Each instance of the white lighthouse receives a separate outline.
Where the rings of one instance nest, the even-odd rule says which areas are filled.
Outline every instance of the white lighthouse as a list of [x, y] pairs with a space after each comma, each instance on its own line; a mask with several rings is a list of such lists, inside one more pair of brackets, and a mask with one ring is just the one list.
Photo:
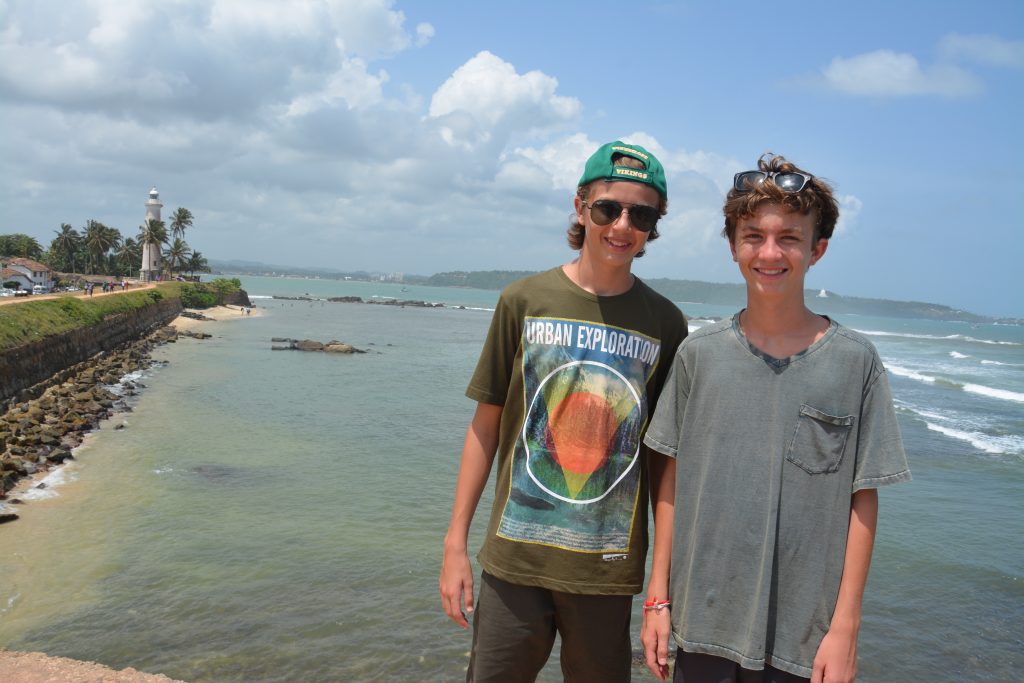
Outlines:
[[[146, 282], [155, 279], [159, 273], [161, 266], [160, 262], [161, 248], [159, 243], [143, 243], [142, 248], [142, 259], [139, 276], [140, 281]], [[152, 220], [157, 221], [161, 220], [161, 212], [162, 204], [159, 199], [159, 194], [155, 186], [150, 190], [148, 199], [145, 203], [146, 213], [146, 222]]]

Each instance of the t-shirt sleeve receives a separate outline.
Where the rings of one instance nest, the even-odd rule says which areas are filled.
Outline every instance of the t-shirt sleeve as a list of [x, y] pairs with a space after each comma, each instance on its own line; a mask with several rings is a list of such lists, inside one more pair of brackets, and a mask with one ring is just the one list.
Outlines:
[[689, 381], [681, 353], [676, 353], [667, 379], [661, 391], [655, 412], [644, 438], [644, 443], [650, 448], [660, 453], [673, 457], [677, 455], [682, 418], [689, 392]]
[[497, 405], [505, 405], [521, 334], [521, 324], [513, 306], [504, 294], [500, 298], [495, 310], [484, 346], [481, 352], [476, 368], [465, 393], [467, 397], [479, 402]]
[[880, 366], [874, 380], [867, 388], [862, 405], [857, 447], [857, 459], [854, 472], [853, 491], [907, 481], [911, 478], [894, 407], [887, 375]]

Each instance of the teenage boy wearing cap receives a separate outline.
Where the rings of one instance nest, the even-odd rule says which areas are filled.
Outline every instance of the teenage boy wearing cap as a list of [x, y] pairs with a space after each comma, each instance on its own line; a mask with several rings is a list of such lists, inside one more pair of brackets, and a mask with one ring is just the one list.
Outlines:
[[[466, 394], [478, 404], [465, 438], [440, 578], [441, 602], [450, 619], [467, 628], [466, 613], [473, 613], [473, 641], [467, 681], [533, 681], [551, 652], [556, 632], [561, 636], [561, 667], [566, 681], [629, 681], [631, 661], [629, 627], [632, 597], [642, 589], [647, 540], [648, 452], [640, 442], [675, 349], [688, 332], [681, 310], [631, 274], [631, 263], [658, 234], [656, 224], [667, 208], [666, 178], [660, 162], [642, 147], [617, 141], [603, 146], [588, 160], [575, 196], [575, 221], [568, 230], [569, 244], [580, 253], [572, 262], [511, 284], [501, 294], [481, 356]], [[472, 569], [467, 550], [467, 535], [474, 512], [497, 453], [495, 498], [486, 537], [478, 558], [483, 570], [479, 595], [474, 602]], [[668, 458], [653, 454], [652, 471], [660, 472]]]
[[807, 309], [804, 299], [804, 274], [825, 255], [839, 213], [831, 187], [779, 156], [764, 155], [757, 170], [737, 174], [724, 206], [724, 232], [747, 287], [747, 307], [730, 319], [701, 328], [682, 343], [644, 443], [674, 459], [655, 499], [656, 507], [674, 504], [674, 524], [657, 525], [647, 605], [642, 635], [647, 665], [661, 681], [668, 677], [668, 640], [670, 629], [678, 646], [674, 682], [747, 681], [842, 683], [855, 680], [862, 597], [869, 568], [877, 516], [877, 486], [911, 480], [885, 371], [874, 346], [863, 336]]

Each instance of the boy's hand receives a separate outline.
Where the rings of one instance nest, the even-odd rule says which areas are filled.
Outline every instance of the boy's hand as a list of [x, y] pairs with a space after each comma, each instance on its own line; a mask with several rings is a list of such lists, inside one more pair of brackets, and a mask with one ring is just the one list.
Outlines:
[[826, 634], [817, 651], [813, 664], [811, 683], [851, 683], [855, 680], [857, 668], [857, 638], [855, 634], [850, 634], [831, 628]]
[[663, 681], [669, 677], [670, 671], [668, 660], [668, 647], [671, 628], [669, 609], [645, 610], [641, 634], [641, 641], [643, 646], [646, 664], [657, 679]]
[[[474, 608], [472, 567], [465, 549], [459, 551], [446, 549], [443, 558], [439, 584], [442, 603], [444, 609], [450, 619], [465, 629], [469, 626], [466, 615], [472, 613]], [[463, 596], [465, 600], [465, 613], [462, 609]]]

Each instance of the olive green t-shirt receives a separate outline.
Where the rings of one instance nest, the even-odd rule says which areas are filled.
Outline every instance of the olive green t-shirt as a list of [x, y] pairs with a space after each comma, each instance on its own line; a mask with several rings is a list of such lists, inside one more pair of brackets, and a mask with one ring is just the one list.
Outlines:
[[486, 539], [478, 557], [485, 571], [507, 582], [578, 594], [630, 595], [642, 589], [647, 544], [647, 455], [641, 441], [675, 350], [687, 333], [686, 321], [679, 308], [636, 278], [633, 288], [619, 296], [596, 296], [575, 285], [560, 267], [510, 284], [500, 297], [480, 360], [465, 394], [476, 401], [503, 406], [497, 455], [496, 494]]

